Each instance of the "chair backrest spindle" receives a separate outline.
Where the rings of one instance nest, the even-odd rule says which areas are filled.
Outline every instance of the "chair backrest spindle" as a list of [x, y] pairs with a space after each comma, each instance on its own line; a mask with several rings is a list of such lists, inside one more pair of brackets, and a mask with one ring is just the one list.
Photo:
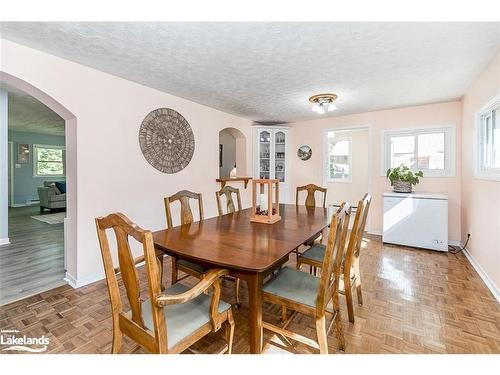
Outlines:
[[366, 225], [367, 216], [368, 214], [371, 201], [371, 194], [366, 193], [362, 199], [358, 203], [357, 209], [353, 226], [352, 227], [348, 245], [345, 256], [344, 265], [344, 277], [350, 278], [351, 267], [355, 261], [359, 258], [360, 250]]
[[369, 208], [371, 203], [372, 198], [370, 194], [366, 193], [362, 200], [363, 202], [363, 214], [361, 218], [361, 221], [359, 229], [358, 240], [356, 243], [356, 247], [354, 249], [354, 257], [358, 259], [363, 237], [363, 236], [366, 226], [367, 217], [369, 212]]
[[333, 294], [334, 290], [338, 289], [338, 285], [340, 276], [341, 265], [345, 250], [345, 245], [351, 212], [351, 208], [349, 204], [344, 202], [333, 216], [328, 237], [325, 253], [321, 270], [320, 283], [317, 297], [316, 306], [317, 314], [321, 315], [324, 311]]

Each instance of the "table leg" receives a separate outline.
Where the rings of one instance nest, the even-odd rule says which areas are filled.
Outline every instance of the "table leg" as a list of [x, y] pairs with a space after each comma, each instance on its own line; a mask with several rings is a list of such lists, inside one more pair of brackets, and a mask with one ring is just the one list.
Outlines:
[[252, 274], [247, 277], [247, 284], [249, 295], [249, 315], [250, 337], [250, 352], [253, 354], [260, 354], [262, 349], [262, 278], [260, 274]]

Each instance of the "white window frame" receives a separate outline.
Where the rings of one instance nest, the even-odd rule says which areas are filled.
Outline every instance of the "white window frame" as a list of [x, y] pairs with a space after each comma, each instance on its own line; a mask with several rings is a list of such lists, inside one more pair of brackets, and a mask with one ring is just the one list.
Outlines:
[[[60, 177], [65, 177], [66, 173], [66, 167], [65, 146], [53, 145], [52, 145], [33, 144], [33, 177], [41, 178]], [[45, 148], [63, 150], [63, 174], [57, 175], [42, 175], [38, 174], [37, 170], [39, 169], [37, 167], [38, 165], [37, 148]]]
[[492, 112], [495, 108], [500, 107], [500, 92], [495, 97], [488, 101], [475, 115], [474, 144], [474, 177], [478, 179], [500, 181], [500, 168], [490, 168], [484, 167], [483, 161], [484, 151], [484, 132], [482, 120], [482, 116]]
[[330, 130], [326, 132], [326, 183], [334, 183], [338, 182], [343, 183], [352, 183], [352, 172], [353, 174], [352, 165], [352, 137], [348, 136], [342, 136], [332, 138], [338, 141], [343, 141], [347, 140], [349, 144], [349, 152], [348, 156], [349, 170], [349, 178], [331, 178], [330, 173], [330, 158], [328, 152], [329, 140], [328, 133], [333, 132], [338, 132], [334, 130]]
[[397, 136], [415, 136], [415, 155], [417, 155], [418, 149], [418, 135], [433, 133], [444, 133], [444, 170], [439, 170], [422, 168], [418, 168], [417, 164], [411, 169], [415, 171], [422, 170], [425, 177], [456, 177], [456, 124], [451, 125], [437, 126], [429, 126], [414, 128], [406, 128], [386, 130], [382, 132], [381, 149], [382, 151], [381, 176], [386, 176], [387, 170], [391, 167], [390, 158], [391, 158], [390, 151], [390, 138]]

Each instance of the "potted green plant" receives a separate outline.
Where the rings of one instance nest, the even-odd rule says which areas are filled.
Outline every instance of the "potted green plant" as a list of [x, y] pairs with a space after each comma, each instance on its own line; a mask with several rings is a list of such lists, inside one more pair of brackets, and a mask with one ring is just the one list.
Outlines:
[[387, 169], [386, 177], [390, 180], [394, 192], [403, 193], [412, 193], [412, 186], [419, 184], [419, 177], [423, 177], [423, 171], [414, 172], [408, 167], [403, 164], [397, 167]]

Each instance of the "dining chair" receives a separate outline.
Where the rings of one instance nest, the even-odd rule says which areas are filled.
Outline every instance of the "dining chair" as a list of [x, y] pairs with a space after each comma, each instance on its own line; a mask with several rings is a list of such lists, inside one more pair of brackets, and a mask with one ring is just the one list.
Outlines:
[[[240, 190], [231, 186], [227, 185], [220, 190], [215, 192], [216, 196], [218, 212], [219, 216], [224, 215], [221, 200], [221, 196], [225, 196], [226, 200], [226, 214], [233, 213], [242, 209]], [[236, 195], [237, 201], [237, 205], [238, 209], [236, 209], [232, 195]]]
[[307, 194], [305, 202], [305, 207], [312, 208], [316, 207], [315, 193], [320, 191], [323, 195], [323, 202], [322, 207], [325, 208], [326, 206], [327, 188], [323, 188], [318, 186], [314, 184], [307, 184], [307, 185], [296, 187], [296, 205], [299, 205], [299, 193], [306, 190]]
[[[164, 200], [168, 229], [173, 228], [173, 223], [171, 209], [171, 204], [177, 201], [180, 203], [180, 225], [191, 224], [194, 220], [190, 204], [191, 199], [198, 201], [198, 212], [200, 221], [204, 219], [204, 212], [203, 207], [202, 194], [193, 192], [186, 190], [182, 190], [169, 197], [165, 197]], [[183, 259], [178, 259], [172, 255], [171, 259], [172, 271], [172, 284], [175, 284], [178, 280], [178, 271], [182, 271], [188, 275], [201, 279], [208, 269], [196, 263]]]
[[[345, 344], [340, 317], [339, 300], [339, 287], [341, 264], [345, 249], [345, 244], [351, 209], [348, 203], [343, 203], [337, 212], [333, 215], [324, 258], [322, 263], [323, 271], [320, 278], [310, 274], [288, 267], [284, 268], [263, 286], [262, 293], [263, 301], [269, 302], [282, 306], [283, 320], [282, 326], [276, 326], [263, 321], [263, 328], [278, 334], [297, 341], [319, 350], [321, 354], [328, 354], [327, 336], [332, 327], [335, 326], [339, 350], [345, 350]], [[317, 337], [317, 341], [308, 338], [286, 329], [291, 321], [298, 312], [314, 317]], [[332, 319], [327, 328], [326, 322], [326, 314], [332, 315]], [[287, 308], [293, 311], [290, 317], [286, 319]], [[327, 306], [332, 301], [333, 310], [328, 310]]]
[[[342, 276], [340, 284], [340, 293], [345, 295], [348, 310], [349, 322], [355, 323], [352, 290], [356, 286], [358, 305], [363, 304], [359, 262], [360, 256], [360, 250], [366, 225], [367, 218], [372, 197], [367, 193], [358, 203], [354, 222], [351, 231], [345, 257], [342, 266]], [[299, 255], [296, 268], [300, 269], [302, 264], [306, 264], [313, 268], [315, 272], [322, 267], [322, 263], [326, 249], [324, 245], [320, 244], [315, 244]]]
[[[112, 353], [120, 353], [124, 334], [131, 338], [147, 351], [153, 353], [180, 353], [209, 333], [218, 331], [224, 323], [227, 343], [221, 352], [231, 353], [234, 333], [234, 322], [231, 306], [220, 299], [221, 289], [220, 278], [228, 274], [227, 270], [214, 269], [209, 272], [194, 286], [190, 288], [178, 283], [173, 285], [162, 292], [159, 269], [161, 264], [158, 255], [159, 251], [155, 250], [152, 233], [137, 226], [121, 213], [114, 213], [104, 217], [100, 217], [95, 220], [104, 267], [111, 306], [113, 328]], [[107, 231], [112, 229], [115, 234], [119, 267], [114, 268]], [[136, 265], [141, 262], [145, 262], [147, 292], [142, 292]], [[130, 236], [142, 245], [143, 254], [134, 259], [129, 242]], [[130, 311], [125, 311], [117, 275], [119, 275], [130, 307]], [[210, 296], [205, 293], [212, 289]]]
[[[226, 201], [226, 214], [235, 213], [233, 212], [241, 211], [242, 207], [240, 194], [240, 190], [231, 186], [227, 185], [220, 190], [215, 193], [216, 197], [219, 216], [225, 215], [222, 207], [221, 196], [225, 195]], [[235, 281], [235, 296], [236, 302], [235, 307], [237, 308], [241, 307], [240, 296], [239, 294], [240, 290], [240, 279], [230, 276], [225, 277]], [[232, 195], [236, 195], [237, 201], [237, 211], [232, 196]]]
[[[306, 208], [316, 208], [316, 200], [315, 196], [317, 191], [323, 194], [323, 203], [322, 207], [326, 209], [327, 188], [323, 188], [318, 186], [314, 184], [308, 184], [303, 186], [298, 186], [296, 189], [296, 206], [300, 205], [299, 204], [299, 196], [301, 191], [306, 191], [307, 195], [305, 200], [305, 204]], [[318, 239], [320, 243], [322, 243], [324, 230], [314, 235], [302, 245], [308, 246], [312, 246]], [[298, 247], [292, 251], [295, 253], [298, 261], [298, 257], [300, 253]]]

